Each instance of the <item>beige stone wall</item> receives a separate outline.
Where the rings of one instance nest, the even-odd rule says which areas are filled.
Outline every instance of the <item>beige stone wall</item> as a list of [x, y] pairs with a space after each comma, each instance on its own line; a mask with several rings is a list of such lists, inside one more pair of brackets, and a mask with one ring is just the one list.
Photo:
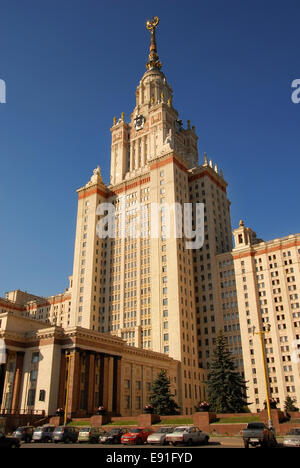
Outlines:
[[262, 410], [266, 395], [259, 336], [253, 333], [253, 325], [256, 332], [270, 327], [270, 331], [264, 335], [265, 355], [269, 381], [269, 389], [271, 396], [279, 401], [279, 407], [283, 410], [286, 397], [290, 396], [300, 404], [300, 380], [299, 363], [293, 362], [296, 358], [295, 341], [300, 338], [300, 310], [299, 305], [300, 263], [300, 235], [294, 235], [268, 242], [257, 241], [255, 234], [251, 239], [246, 228], [242, 225], [234, 231], [236, 243], [233, 253], [235, 266], [241, 330], [246, 380], [249, 380], [249, 398], [252, 403], [251, 411]]

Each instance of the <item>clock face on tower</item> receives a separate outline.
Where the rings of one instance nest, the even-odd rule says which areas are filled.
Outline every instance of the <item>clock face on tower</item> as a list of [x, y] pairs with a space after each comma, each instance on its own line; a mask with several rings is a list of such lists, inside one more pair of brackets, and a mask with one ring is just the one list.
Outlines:
[[143, 128], [144, 126], [145, 121], [145, 117], [142, 115], [137, 115], [134, 119], [134, 125], [136, 130], [139, 130]]

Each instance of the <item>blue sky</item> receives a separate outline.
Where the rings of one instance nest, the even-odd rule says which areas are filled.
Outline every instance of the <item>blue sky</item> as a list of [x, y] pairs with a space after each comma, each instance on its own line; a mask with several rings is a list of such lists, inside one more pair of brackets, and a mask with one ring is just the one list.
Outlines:
[[144, 72], [148, 54], [149, 36], [145, 28], [145, 20], [157, 14], [161, 20], [157, 33], [158, 49], [164, 72], [174, 91], [174, 104], [184, 122], [189, 118], [199, 134], [199, 153], [207, 152], [222, 169], [229, 184], [228, 192], [232, 203], [232, 226], [236, 227], [241, 217], [265, 240], [299, 232], [300, 106], [291, 102], [291, 82], [300, 76], [300, 0], [236, 0], [146, 1], [48, 0], [0, 0], [0, 76], [7, 84], [7, 104], [0, 104], [0, 296], [7, 290], [18, 288], [42, 295], [49, 295], [63, 291], [72, 268], [77, 202], [76, 189], [85, 184], [96, 166], [100, 163], [105, 181], [109, 181], [110, 147], [110, 129], [114, 115], [119, 116], [123, 110], [127, 121], [135, 103], [135, 89]]

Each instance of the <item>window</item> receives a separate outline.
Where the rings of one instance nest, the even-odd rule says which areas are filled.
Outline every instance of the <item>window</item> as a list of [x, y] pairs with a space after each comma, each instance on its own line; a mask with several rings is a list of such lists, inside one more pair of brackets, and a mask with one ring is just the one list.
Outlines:
[[45, 402], [46, 395], [46, 391], [44, 390], [40, 390], [39, 397], [39, 401], [44, 402]]
[[34, 406], [35, 402], [35, 397], [36, 391], [35, 389], [31, 389], [28, 391], [27, 406]]
[[37, 381], [38, 371], [36, 370], [32, 370], [30, 373], [30, 380], [31, 382], [35, 382]]
[[38, 363], [39, 361], [39, 352], [35, 352], [32, 354], [32, 358], [31, 362], [34, 363]]

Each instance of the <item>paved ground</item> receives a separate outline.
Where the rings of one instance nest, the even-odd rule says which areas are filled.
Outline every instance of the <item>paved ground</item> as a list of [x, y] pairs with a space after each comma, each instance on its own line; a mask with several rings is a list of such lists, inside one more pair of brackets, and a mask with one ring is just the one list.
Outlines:
[[[112, 450], [113, 452], [116, 448], [120, 453], [120, 449], [127, 450], [125, 449], [135, 447], [139, 449], [141, 448], [149, 450], [153, 449], [168, 448], [168, 446], [151, 446], [146, 444], [137, 446], [112, 445], [92, 444], [50, 444], [31, 443], [29, 444], [22, 444], [22, 449], [24, 448], [28, 449], [29, 448], [88, 448], [99, 449], [103, 448]], [[243, 442], [241, 438], [237, 437], [212, 437], [208, 445], [206, 446], [198, 446], [193, 448], [205, 449], [210, 448], [243, 448]], [[188, 451], [190, 447], [181, 446], [177, 448], [183, 448]], [[175, 451], [177, 447], [170, 447]]]

